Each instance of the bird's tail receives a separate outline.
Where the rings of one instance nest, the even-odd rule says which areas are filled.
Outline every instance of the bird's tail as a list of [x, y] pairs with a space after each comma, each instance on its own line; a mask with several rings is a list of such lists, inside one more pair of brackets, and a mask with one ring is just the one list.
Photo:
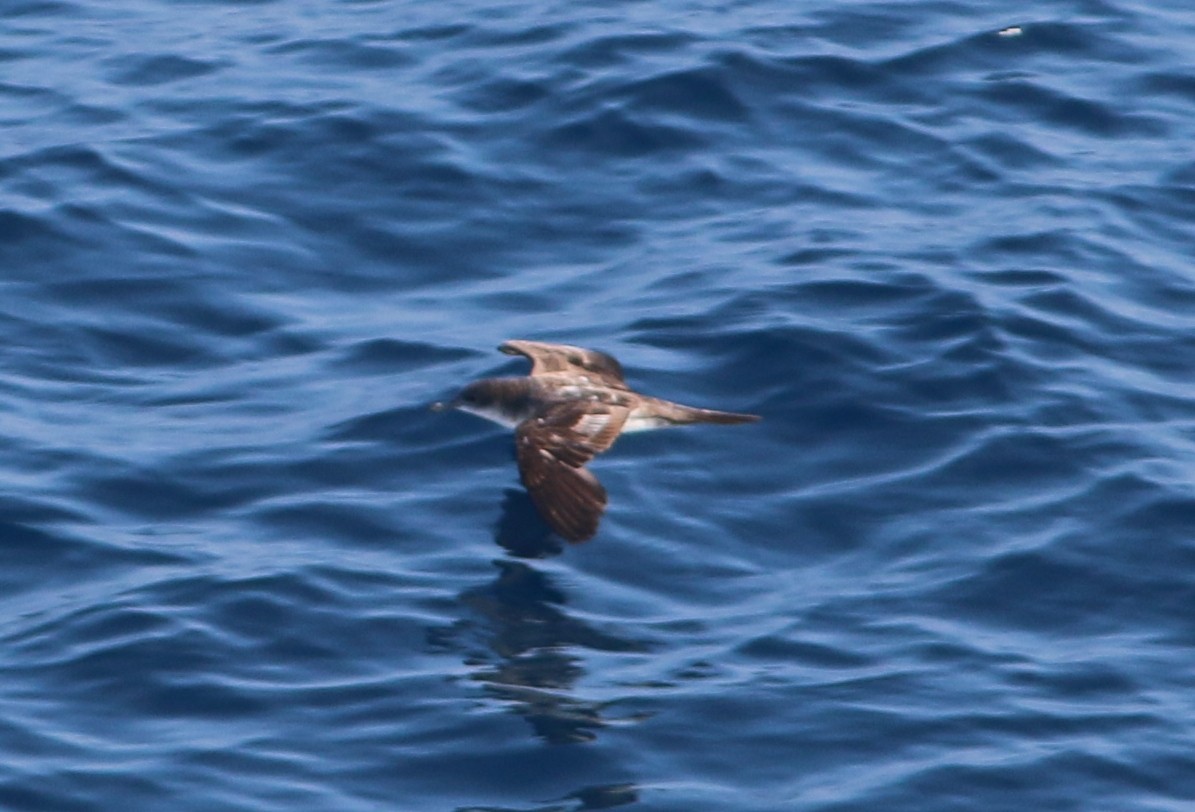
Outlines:
[[715, 409], [700, 409], [693, 407], [688, 407], [688, 422], [695, 423], [723, 423], [726, 427], [736, 423], [753, 423], [759, 420], [759, 415], [745, 415], [736, 411], [719, 411]]
[[719, 424], [738, 424], [756, 422], [762, 419], [757, 415], [731, 412], [685, 406], [680, 406], [678, 403], [679, 408], [673, 416], [673, 421], [677, 424], [702, 423]]

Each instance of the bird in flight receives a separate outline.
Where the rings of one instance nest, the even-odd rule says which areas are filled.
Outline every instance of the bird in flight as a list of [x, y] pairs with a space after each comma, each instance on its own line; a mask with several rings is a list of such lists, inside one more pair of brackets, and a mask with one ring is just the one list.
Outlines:
[[478, 415], [515, 430], [516, 455], [522, 481], [541, 516], [556, 533], [570, 542], [582, 542], [594, 536], [607, 503], [607, 493], [595, 476], [584, 467], [595, 456], [609, 449], [620, 434], [695, 423], [736, 424], [758, 421], [759, 416], [691, 407], [632, 392], [625, 382], [621, 364], [609, 354], [568, 345], [513, 339], [498, 346], [505, 354], [526, 356], [533, 364], [528, 376], [483, 379], [470, 384], [450, 403], [433, 405], [437, 410], [451, 408]]

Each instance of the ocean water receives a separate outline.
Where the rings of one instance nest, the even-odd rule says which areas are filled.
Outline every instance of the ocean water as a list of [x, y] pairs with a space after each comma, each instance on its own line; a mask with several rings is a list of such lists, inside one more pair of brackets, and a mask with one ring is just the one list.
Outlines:
[[[1185, 1], [1052, 0], [1031, 4], [841, 0], [581, 3], [325, 0], [5, 0], [0, 20], [0, 810], [135, 810], [573, 812], [584, 810], [1185, 812], [1195, 807], [1195, 13]], [[509, 432], [467, 416], [426, 410], [468, 380], [526, 369], [494, 348], [508, 337], [564, 341], [615, 353], [636, 389], [683, 402], [762, 414], [758, 425], [697, 427], [625, 438], [591, 465], [611, 495], [596, 539], [574, 547], [548, 535], [518, 483]]]

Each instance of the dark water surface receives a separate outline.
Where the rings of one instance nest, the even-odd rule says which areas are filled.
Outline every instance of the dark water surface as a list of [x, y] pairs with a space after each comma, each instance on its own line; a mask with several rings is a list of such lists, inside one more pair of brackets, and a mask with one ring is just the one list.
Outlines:
[[[6, 0], [0, 9], [0, 808], [7, 810], [496, 810], [530, 812], [597, 810], [1191, 810], [1195, 801], [1195, 8], [1184, 2], [1052, 0], [1014, 10], [986, 2], [441, 2]], [[468, 378], [523, 370], [493, 347], [508, 337], [570, 341], [615, 352], [637, 388], [677, 400], [765, 415], [758, 426], [697, 428], [626, 438], [593, 465], [612, 498], [599, 538], [568, 550], [545, 536], [517, 482], [509, 433], [466, 416], [425, 410]]]

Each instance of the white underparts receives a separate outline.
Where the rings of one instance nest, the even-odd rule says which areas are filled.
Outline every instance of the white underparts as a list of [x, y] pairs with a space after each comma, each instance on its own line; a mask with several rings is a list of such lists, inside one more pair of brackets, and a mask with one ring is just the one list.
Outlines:
[[[461, 411], [466, 412], [491, 421], [509, 429], [517, 427], [521, 420], [498, 408], [483, 408], [461, 403], [457, 408]], [[633, 412], [628, 417], [622, 428], [620, 433], [632, 433], [674, 426], [674, 422], [653, 415], [638, 415]], [[581, 433], [592, 437], [602, 431], [608, 424], [611, 416], [605, 412], [583, 416], [574, 427]]]
[[458, 408], [459, 410], [494, 422], [507, 428], [515, 428], [521, 421], [516, 419], [512, 419], [506, 412], [496, 408], [482, 408], [471, 406], [467, 404], [461, 404]]
[[622, 433], [631, 433], [669, 427], [675, 424], [665, 419], [655, 416], [637, 416], [633, 414], [628, 417], [622, 429]]

